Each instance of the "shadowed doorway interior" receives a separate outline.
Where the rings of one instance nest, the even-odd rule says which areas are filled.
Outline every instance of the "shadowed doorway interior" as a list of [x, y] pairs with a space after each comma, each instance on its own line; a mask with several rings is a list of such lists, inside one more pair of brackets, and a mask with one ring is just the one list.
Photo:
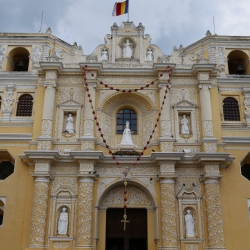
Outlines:
[[126, 223], [126, 229], [124, 232], [124, 223], [120, 221], [123, 220], [124, 210], [119, 208], [119, 209], [110, 208], [107, 210], [106, 227], [106, 250], [147, 250], [147, 209], [127, 209], [126, 214], [127, 212], [127, 219], [130, 223]]

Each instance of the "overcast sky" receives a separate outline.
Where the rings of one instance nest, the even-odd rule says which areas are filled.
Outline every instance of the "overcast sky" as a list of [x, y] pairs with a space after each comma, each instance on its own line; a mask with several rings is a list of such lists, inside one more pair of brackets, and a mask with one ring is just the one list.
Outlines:
[[[250, 36], [250, 0], [185, 0], [130, 0], [130, 21], [133, 21], [137, 27], [140, 21], [145, 28], [145, 34], [150, 34], [152, 39], [152, 43], [158, 45], [164, 53], [171, 54], [174, 44], [178, 47], [181, 43], [184, 47], [204, 37], [208, 29], [214, 34], [213, 19], [213, 15], [215, 18], [216, 31], [217, 35]], [[110, 33], [110, 28], [115, 21], [119, 26], [123, 21], [127, 21], [127, 15], [123, 15], [118, 17], [112, 17], [112, 13], [115, 0], [7, 0], [0, 0], [0, 32], [6, 32], [31, 33], [39, 31], [42, 11], [44, 11], [44, 15], [42, 28], [42, 32], [46, 32], [47, 27], [51, 27], [53, 34], [63, 40], [71, 44], [76, 41], [78, 45], [82, 45], [84, 54], [91, 54], [97, 45], [104, 43], [104, 36]]]

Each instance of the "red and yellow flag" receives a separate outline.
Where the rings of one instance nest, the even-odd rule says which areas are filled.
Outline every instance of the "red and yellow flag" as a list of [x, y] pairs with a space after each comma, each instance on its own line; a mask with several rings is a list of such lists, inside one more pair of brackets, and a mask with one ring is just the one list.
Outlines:
[[115, 3], [112, 15], [115, 16], [124, 15], [122, 14], [127, 14], [129, 9], [129, 0], [124, 1], [126, 2], [117, 2]]

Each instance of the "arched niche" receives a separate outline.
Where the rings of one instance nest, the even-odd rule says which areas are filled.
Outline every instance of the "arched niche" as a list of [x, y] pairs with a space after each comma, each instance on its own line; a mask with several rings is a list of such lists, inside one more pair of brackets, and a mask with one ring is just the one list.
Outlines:
[[236, 72], [238, 71], [237, 70], [240, 65], [244, 71], [245, 72], [239, 73], [242, 74], [249, 74], [250, 72], [249, 60], [249, 56], [244, 52], [240, 50], [234, 50], [229, 53], [227, 59], [228, 57], [228, 68], [229, 74], [240, 74]]
[[[124, 183], [124, 179], [116, 181], [107, 186], [100, 196], [95, 205], [95, 237], [96, 241], [100, 240], [101, 243], [105, 244], [105, 239], [99, 239], [99, 235], [99, 231], [105, 230], [106, 224], [106, 212], [108, 208], [123, 208], [124, 204], [123, 201]], [[129, 179], [128, 184], [126, 189], [128, 193], [127, 196], [127, 200], [126, 204], [128, 208], [147, 208], [148, 219], [149, 221], [148, 225], [154, 225], [154, 239], [156, 242], [159, 238], [158, 233], [158, 207], [155, 199], [153, 195], [147, 188], [140, 183], [130, 180]], [[105, 237], [102, 234], [101, 237]]]
[[[137, 134], [132, 136], [133, 142], [140, 149], [143, 147], [149, 138], [151, 132], [154, 128], [155, 122], [156, 122], [157, 110], [155, 107], [155, 93], [152, 92], [149, 96], [147, 90], [144, 90], [146, 94], [138, 93], [117, 93], [105, 96], [101, 102], [99, 106], [98, 115], [101, 119], [101, 127], [103, 132], [105, 133], [107, 142], [111, 147], [116, 148], [121, 143], [122, 135], [116, 133], [117, 129], [117, 115], [120, 110], [128, 108], [134, 110], [137, 115]], [[159, 134], [155, 133], [152, 139], [152, 143], [156, 143]], [[98, 134], [97, 134], [98, 141], [103, 141]], [[144, 126], [141, 124], [147, 124]]]
[[28, 71], [29, 67], [30, 53], [26, 48], [22, 47], [15, 47], [17, 48], [13, 48], [9, 53], [7, 57], [8, 59], [6, 69], [6, 71]]
[[68, 235], [69, 237], [73, 237], [74, 232], [75, 216], [75, 207], [78, 187], [77, 182], [77, 178], [75, 177], [58, 177], [56, 176], [52, 184], [50, 208], [49, 237], [53, 237], [57, 236], [57, 225], [59, 217], [63, 207], [67, 207], [68, 217]]

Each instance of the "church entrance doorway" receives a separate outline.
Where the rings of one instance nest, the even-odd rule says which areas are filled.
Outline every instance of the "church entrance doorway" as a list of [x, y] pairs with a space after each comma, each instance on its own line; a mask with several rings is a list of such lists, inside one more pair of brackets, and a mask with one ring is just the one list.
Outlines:
[[124, 209], [118, 209], [111, 208], [107, 209], [106, 226], [106, 250], [147, 250], [147, 209], [127, 209], [126, 211], [128, 223], [126, 223], [126, 230], [124, 230], [124, 223], [122, 222], [124, 213]]

